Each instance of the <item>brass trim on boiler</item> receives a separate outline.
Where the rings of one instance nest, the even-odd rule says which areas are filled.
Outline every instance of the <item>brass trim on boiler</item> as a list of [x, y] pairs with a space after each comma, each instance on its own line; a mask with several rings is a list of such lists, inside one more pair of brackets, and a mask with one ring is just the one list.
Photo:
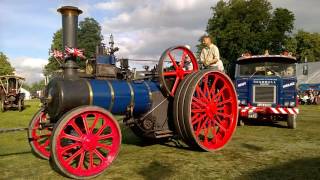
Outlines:
[[134, 106], [134, 97], [135, 99], [134, 95], [134, 91], [132, 86], [127, 80], [127, 83], [130, 89], [130, 93], [131, 97], [130, 104], [133, 108]]
[[111, 102], [109, 107], [109, 111], [113, 111], [112, 110], [114, 104], [115, 94], [114, 90], [110, 81], [106, 81], [110, 89], [111, 97]]
[[88, 87], [89, 91], [89, 105], [93, 105], [93, 92], [92, 87], [89, 81], [90, 80], [85, 80], [86, 83]]

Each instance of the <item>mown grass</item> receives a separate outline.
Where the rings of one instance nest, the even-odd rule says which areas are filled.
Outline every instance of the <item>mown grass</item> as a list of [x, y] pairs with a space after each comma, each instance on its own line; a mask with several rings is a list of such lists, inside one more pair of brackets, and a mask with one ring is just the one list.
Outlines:
[[[301, 106], [296, 130], [287, 129], [285, 121], [276, 124], [264, 123], [257, 123], [238, 128], [231, 142], [223, 149], [214, 153], [193, 151], [182, 147], [178, 147], [173, 143], [163, 144], [145, 145], [126, 128], [122, 127], [123, 139], [121, 151], [118, 157], [112, 166], [102, 175], [97, 178], [98, 179], [195, 179], [320, 179], [320, 106]], [[0, 179], [65, 179], [50, 168], [49, 161], [42, 160], [35, 157], [31, 152], [27, 140], [26, 131], [18, 132], [4, 133], [0, 134]], [[27, 109], [23, 112], [11, 111], [0, 113], [0, 128], [27, 127], [30, 119], [37, 109], [39, 102], [35, 101], [29, 101]]]

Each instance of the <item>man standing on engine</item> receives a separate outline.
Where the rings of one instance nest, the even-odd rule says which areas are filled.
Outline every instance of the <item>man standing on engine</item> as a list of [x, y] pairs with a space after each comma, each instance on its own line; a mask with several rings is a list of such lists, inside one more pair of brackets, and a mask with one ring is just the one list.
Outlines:
[[200, 56], [200, 61], [204, 64], [205, 68], [211, 68], [216, 69], [223, 72], [224, 71], [224, 67], [222, 61], [220, 60], [220, 56], [218, 47], [212, 43], [210, 36], [206, 35], [205, 35], [202, 40], [202, 42], [205, 46], [202, 50]]

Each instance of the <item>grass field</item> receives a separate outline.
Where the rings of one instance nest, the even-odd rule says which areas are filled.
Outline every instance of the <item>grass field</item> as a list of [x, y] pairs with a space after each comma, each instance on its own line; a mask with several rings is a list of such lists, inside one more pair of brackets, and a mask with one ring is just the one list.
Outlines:
[[[300, 106], [301, 113], [298, 117], [296, 130], [287, 129], [285, 122], [275, 124], [265, 123], [257, 123], [238, 128], [231, 141], [224, 149], [214, 153], [193, 151], [186, 148], [177, 147], [172, 143], [165, 144], [145, 145], [126, 128], [122, 128], [123, 138], [121, 151], [118, 157], [112, 166], [102, 175], [95, 179], [150, 179], [154, 180], [161, 179], [272, 179], [320, 179], [320, 106], [309, 106]], [[24, 131], [20, 132], [0, 133], [0, 179], [62, 179], [64, 178], [51, 169], [48, 161], [36, 158], [31, 152], [27, 140], [27, 133]], [[9, 111], [4, 113], [0, 113], [0, 128], [27, 127], [30, 120], [38, 107], [38, 101], [29, 101], [27, 109], [22, 112], [14, 111]]]

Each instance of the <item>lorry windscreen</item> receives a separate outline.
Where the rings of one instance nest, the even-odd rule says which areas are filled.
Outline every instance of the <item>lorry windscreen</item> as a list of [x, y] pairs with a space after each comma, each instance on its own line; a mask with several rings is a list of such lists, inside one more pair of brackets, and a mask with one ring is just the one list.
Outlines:
[[290, 63], [270, 62], [249, 62], [251, 63], [239, 64], [238, 65], [238, 75], [241, 76], [273, 76], [290, 77], [295, 76], [296, 71], [296, 67], [294, 63]]

